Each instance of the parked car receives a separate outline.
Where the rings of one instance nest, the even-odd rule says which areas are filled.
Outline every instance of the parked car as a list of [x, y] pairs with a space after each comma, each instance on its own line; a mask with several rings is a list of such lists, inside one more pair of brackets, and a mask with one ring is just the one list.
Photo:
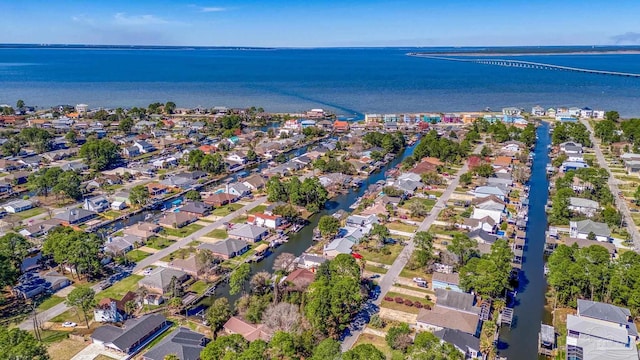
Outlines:
[[76, 323], [67, 321], [62, 324], [62, 327], [71, 328], [76, 327], [77, 325]]
[[112, 286], [112, 283], [109, 281], [102, 281], [99, 285], [100, 289], [103, 290], [104, 290]]

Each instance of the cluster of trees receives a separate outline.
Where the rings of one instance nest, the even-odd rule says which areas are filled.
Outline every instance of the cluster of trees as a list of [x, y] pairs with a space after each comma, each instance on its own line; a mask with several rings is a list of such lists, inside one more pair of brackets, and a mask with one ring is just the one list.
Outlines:
[[461, 265], [462, 265], [459, 271], [461, 287], [466, 291], [474, 290], [476, 293], [492, 297], [497, 297], [502, 295], [509, 284], [509, 276], [511, 269], [511, 261], [513, 258], [513, 254], [509, 245], [506, 240], [501, 239], [492, 244], [490, 253], [480, 256], [476, 250], [477, 244], [474, 240], [470, 239], [464, 234], [456, 234], [448, 248], [449, 251], [457, 256]]
[[36, 152], [40, 153], [48, 151], [51, 149], [51, 140], [53, 136], [51, 133], [43, 129], [26, 127], [22, 129], [18, 134], [12, 134], [9, 138], [9, 140], [2, 145], [2, 153], [6, 156], [14, 156], [18, 155], [23, 147], [28, 146], [32, 147]]
[[129, 200], [133, 206], [145, 206], [147, 203], [150, 196], [148, 189], [145, 185], [137, 185], [132, 187], [129, 194]]
[[624, 136], [628, 141], [632, 143], [635, 149], [638, 149], [640, 146], [640, 119], [631, 119], [624, 121], [620, 123], [620, 128], [623, 132]]
[[110, 168], [119, 162], [121, 158], [120, 155], [120, 150], [117, 144], [113, 143], [108, 139], [89, 139], [80, 147], [79, 156], [83, 157], [90, 168], [100, 171]]
[[316, 169], [324, 173], [341, 173], [351, 175], [355, 174], [355, 170], [352, 164], [348, 162], [344, 161], [340, 161], [335, 158], [329, 157], [328, 159], [320, 158], [314, 161], [313, 165], [314, 169]]
[[242, 131], [243, 125], [243, 119], [240, 115], [236, 114], [229, 114], [219, 118], [219, 119], [215, 121], [211, 121], [207, 122], [207, 128], [213, 135], [217, 136], [221, 136], [225, 138], [231, 137]]
[[595, 301], [602, 301], [629, 308], [634, 316], [638, 316], [640, 312], [640, 255], [632, 251], [624, 252], [617, 259], [612, 259], [607, 249], [598, 245], [580, 248], [575, 245], [571, 247], [560, 245], [549, 258], [548, 265], [549, 269], [548, 282], [553, 288], [557, 301], [561, 304], [573, 307], [577, 306], [577, 299], [589, 299]]
[[17, 360], [21, 359], [40, 360], [48, 360], [49, 358], [46, 347], [43, 343], [36, 340], [36, 339], [30, 332], [16, 328], [9, 329], [8, 327], [0, 326], [0, 352], [5, 359]]
[[363, 136], [363, 141], [373, 146], [381, 147], [387, 153], [397, 153], [406, 146], [406, 141], [402, 132], [387, 133], [373, 132], [369, 132]]
[[28, 255], [31, 245], [25, 237], [15, 233], [8, 233], [0, 238], [0, 288], [14, 284], [20, 274], [21, 265], [24, 258]]
[[[186, 164], [190, 170], [201, 170], [213, 174], [222, 174], [226, 169], [226, 164], [222, 155], [218, 153], [212, 154], [204, 154], [204, 152], [198, 149], [190, 151], [186, 159]], [[255, 155], [255, 152], [252, 153]]]
[[330, 215], [323, 215], [320, 219], [318, 224], [318, 228], [322, 236], [326, 238], [330, 238], [338, 234], [341, 225], [338, 219]]
[[61, 265], [67, 265], [73, 269], [72, 277], [74, 273], [78, 275], [83, 274], [90, 276], [97, 274], [100, 270], [100, 259], [99, 255], [103, 242], [96, 234], [77, 231], [68, 227], [60, 227], [49, 233], [43, 244], [43, 254], [52, 255], [55, 262]]
[[385, 339], [390, 348], [395, 350], [393, 358], [400, 358], [418, 360], [462, 360], [466, 357], [451, 344], [446, 342], [442, 342], [432, 332], [418, 332], [413, 340], [410, 335], [411, 331], [407, 324], [403, 324], [389, 329]]
[[591, 147], [590, 133], [585, 125], [581, 123], [558, 123], [554, 128], [552, 136], [552, 141], [553, 145], [557, 145], [567, 141], [574, 141], [579, 143], [587, 147]]
[[80, 187], [82, 180], [78, 174], [72, 170], [64, 171], [58, 167], [50, 167], [46, 168], [43, 168], [29, 176], [28, 184], [30, 188], [46, 198], [51, 193], [58, 195], [63, 195], [78, 200], [82, 197], [82, 193]]
[[410, 260], [407, 265], [410, 270], [416, 270], [428, 266], [433, 258], [433, 235], [425, 231], [421, 231], [416, 233], [414, 237], [414, 241], [415, 249], [411, 256]]
[[281, 202], [288, 202], [293, 205], [305, 207], [309, 212], [316, 212], [323, 208], [328, 198], [328, 192], [322, 185], [317, 177], [306, 178], [302, 182], [295, 176], [286, 181], [282, 181], [280, 177], [276, 176], [269, 179], [267, 183], [267, 190], [268, 200], [272, 202], [280, 201]]
[[325, 135], [325, 131], [321, 128], [314, 126], [310, 126], [312, 127], [307, 127], [302, 130], [303, 135], [307, 138], [314, 138], [321, 137]]
[[472, 149], [469, 141], [465, 139], [459, 143], [448, 138], [439, 136], [435, 130], [432, 130], [424, 136], [414, 150], [412, 157], [414, 161], [418, 161], [424, 157], [435, 157], [444, 162], [460, 162]]
[[609, 144], [615, 142], [620, 141], [621, 137], [617, 132], [617, 125], [615, 121], [605, 119], [596, 123], [594, 127], [594, 135], [600, 139], [604, 144]]

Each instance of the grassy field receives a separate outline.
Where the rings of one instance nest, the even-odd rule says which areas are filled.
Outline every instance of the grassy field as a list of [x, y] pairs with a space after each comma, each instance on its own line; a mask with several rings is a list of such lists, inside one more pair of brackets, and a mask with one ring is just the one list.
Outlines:
[[98, 356], [93, 359], [94, 360], [114, 360], [116, 359], [102, 354], [99, 354]]
[[412, 225], [396, 222], [391, 222], [386, 224], [386, 227], [390, 229], [391, 230], [395, 230], [410, 233], [417, 231], [417, 227]]
[[414, 277], [421, 277], [423, 278], [427, 275], [425, 271], [420, 270], [411, 270], [406, 267], [401, 271], [400, 276], [406, 278], [411, 279]]
[[61, 303], [66, 299], [63, 298], [58, 296], [52, 295], [41, 303], [40, 304], [37, 309], [39, 310], [37, 311], [42, 311], [47, 310]]
[[96, 300], [100, 300], [109, 297], [115, 299], [120, 299], [129, 291], [134, 291], [138, 288], [137, 282], [144, 277], [140, 275], [132, 275], [116, 283], [109, 288], [101, 292], [96, 295]]
[[358, 338], [358, 339], [354, 345], [354, 347], [361, 344], [369, 344], [373, 345], [378, 349], [383, 352], [388, 359], [397, 357], [392, 356], [393, 352], [398, 353], [398, 358], [403, 358], [401, 353], [397, 350], [395, 351], [390, 348], [386, 342], [385, 338], [381, 337], [371, 334], [366, 333], [362, 333]]
[[228, 215], [237, 210], [243, 207], [241, 204], [230, 204], [214, 209], [212, 213], [214, 215], [223, 217], [224, 216]]
[[181, 248], [170, 254], [162, 258], [161, 261], [169, 262], [175, 259], [183, 259], [189, 257], [191, 253], [195, 252], [196, 251], [195, 247], [187, 247], [185, 248]]
[[224, 229], [216, 229], [210, 232], [205, 235], [207, 237], [221, 239], [226, 239], [228, 236], [227, 231]]
[[163, 229], [164, 233], [171, 236], [181, 237], [186, 237], [203, 228], [203, 227], [204, 226], [193, 223], [178, 229], [166, 228]]
[[153, 237], [147, 241], [146, 246], [147, 246], [154, 249], [161, 250], [171, 245], [174, 241], [161, 237]]
[[265, 205], [259, 205], [255, 207], [248, 211], [249, 214], [263, 213], [266, 210], [267, 206]]
[[206, 282], [199, 280], [198, 280], [190, 286], [188, 290], [196, 293], [200, 295], [204, 294], [204, 293], [209, 287], [209, 286]]
[[406, 305], [402, 304], [395, 303], [394, 301], [387, 301], [383, 299], [381, 303], [381, 307], [384, 307], [390, 309], [404, 312], [414, 314], [418, 314], [420, 309], [419, 309], [415, 307], [410, 307]]
[[41, 333], [42, 341], [43, 343], [48, 344], [49, 344], [61, 341], [68, 338], [68, 333], [69, 332], [65, 331], [43, 330]]
[[24, 211], [14, 214], [19, 218], [22, 219], [26, 219], [31, 217], [45, 213], [47, 211], [43, 208], [41, 207], [37, 207]]
[[379, 274], [385, 274], [387, 273], [387, 269], [379, 267], [374, 265], [368, 264], [365, 265], [365, 270], [371, 272]]
[[247, 216], [243, 215], [240, 216], [235, 218], [230, 221], [231, 223], [238, 224], [245, 223], [247, 220]]
[[138, 262], [150, 255], [149, 253], [136, 249], [134, 249], [126, 254], [126, 258], [129, 260], [137, 263]]
[[413, 197], [403, 203], [402, 208], [409, 209], [410, 204], [415, 203], [422, 203], [430, 212], [432, 208], [433, 208], [436, 202], [436, 200], [432, 199], [427, 199], [415, 197]]
[[89, 344], [80, 341], [68, 339], [65, 339], [58, 342], [50, 344], [47, 348], [47, 351], [49, 355], [51, 360], [67, 360], [72, 358]]
[[105, 212], [100, 215], [108, 219], [114, 219], [121, 215], [121, 213], [117, 211], [113, 210], [109, 210]]
[[395, 244], [391, 245], [386, 245], [383, 247], [391, 252], [386, 254], [381, 250], [379, 251], [371, 249], [366, 249], [358, 247], [353, 250], [363, 256], [365, 259], [384, 264], [389, 265], [393, 264], [393, 263], [398, 256], [402, 250], [403, 246], [399, 244]]
[[431, 300], [434, 297], [429, 295], [430, 294], [425, 294], [425, 296], [423, 297], [417, 297], [390, 291], [384, 296], [389, 296], [394, 298], [396, 297], [400, 297], [404, 299], [407, 299], [416, 302], [416, 301], [421, 302], [424, 306], [424, 304], [428, 304], [433, 305], [433, 302], [427, 299], [426, 296], [430, 296]]
[[57, 316], [53, 317], [50, 321], [58, 323], [62, 323], [68, 321], [79, 323], [83, 323], [85, 321], [84, 320], [81, 314], [79, 315], [76, 310], [75, 308], [71, 308]]

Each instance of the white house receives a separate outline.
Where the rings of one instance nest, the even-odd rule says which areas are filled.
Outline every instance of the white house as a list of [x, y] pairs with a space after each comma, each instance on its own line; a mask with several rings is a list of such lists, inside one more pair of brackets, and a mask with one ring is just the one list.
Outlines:
[[502, 111], [503, 115], [514, 116], [520, 116], [522, 112], [523, 111], [519, 108], [515, 107], [505, 107], [507, 108], [503, 108]]
[[604, 119], [605, 117], [605, 111], [603, 110], [593, 110], [592, 114], [592, 118], [597, 119]]
[[475, 208], [471, 216], [471, 219], [482, 219], [488, 216], [489, 217], [497, 224], [501, 224], [501, 219], [502, 211], [501, 211], [486, 209]]
[[15, 200], [4, 205], [4, 209], [9, 213], [17, 213], [25, 211], [32, 208], [33, 207], [33, 203], [31, 201], [27, 200]]
[[248, 195], [251, 193], [251, 189], [242, 183], [232, 183], [234, 184], [227, 185], [226, 188], [226, 193], [238, 196], [239, 197], [243, 197]]
[[593, 200], [575, 197], [570, 197], [570, 203], [568, 207], [571, 210], [585, 215], [591, 218], [600, 208], [599, 203]]
[[480, 198], [489, 196], [493, 195], [497, 197], [498, 199], [503, 200], [504, 200], [507, 195], [507, 192], [497, 187], [493, 186], [478, 186], [472, 193], [474, 196]]
[[241, 152], [236, 151], [228, 155], [226, 159], [230, 161], [239, 163], [244, 164], [247, 160], [247, 158], [245, 154]]
[[580, 110], [580, 118], [591, 118], [593, 115], [593, 111], [591, 108], [585, 107], [581, 109]]
[[519, 152], [520, 150], [520, 145], [512, 142], [505, 145], [501, 148], [502, 151], [513, 152]]
[[560, 144], [560, 150], [566, 154], [568, 155], [575, 154], [579, 154], [583, 153], [582, 144], [575, 142], [568, 141], [570, 142], [565, 142]]
[[574, 117], [579, 117], [581, 113], [581, 109], [577, 107], [572, 107], [568, 109], [569, 115], [569, 116]]
[[85, 201], [82, 207], [83, 209], [93, 211], [99, 213], [103, 212], [109, 209], [110, 207], [109, 201], [104, 197], [102, 196], [98, 196], [90, 199], [85, 199]]
[[281, 216], [273, 215], [269, 215], [261, 213], [256, 213], [258, 214], [249, 215], [248, 222], [253, 224], [271, 229], [276, 229], [281, 226], [283, 222], [283, 218]]
[[591, 220], [584, 220], [580, 221], [570, 221], [570, 236], [574, 238], [583, 239], [587, 239], [592, 232], [595, 236], [597, 241], [605, 242], [609, 242], [610, 240], [611, 231], [606, 223], [595, 222]]
[[546, 112], [544, 108], [538, 105], [536, 106], [534, 106], [531, 111], [531, 115], [536, 116], [545, 116]]

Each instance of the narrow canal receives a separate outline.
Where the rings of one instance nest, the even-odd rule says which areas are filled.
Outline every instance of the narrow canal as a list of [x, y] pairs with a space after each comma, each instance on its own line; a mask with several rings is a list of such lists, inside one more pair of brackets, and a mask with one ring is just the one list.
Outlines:
[[[310, 223], [297, 233], [291, 235], [288, 242], [275, 249], [267, 258], [258, 263], [252, 264], [252, 274], [262, 271], [273, 272], [272, 267], [277, 256], [282, 253], [291, 253], [297, 257], [308, 249], [313, 243], [313, 230], [317, 225], [320, 219], [323, 215], [332, 214], [339, 210], [350, 211], [349, 207], [356, 201], [358, 197], [362, 196], [371, 183], [373, 184], [382, 179], [385, 179], [385, 172], [397, 165], [408, 156], [412, 154], [414, 149], [418, 142], [413, 145], [408, 147], [392, 161], [384, 167], [370, 176], [365, 180], [360, 188], [351, 190], [332, 199], [327, 202], [324, 209], [312, 216], [309, 220]], [[194, 308], [196, 311], [210, 305], [215, 298], [220, 297], [227, 297], [232, 305], [241, 295], [230, 295], [227, 284], [221, 284], [216, 290], [213, 296], [202, 299]]]
[[544, 263], [543, 254], [547, 224], [545, 209], [548, 197], [548, 180], [546, 176], [546, 167], [549, 160], [547, 147], [550, 143], [549, 126], [544, 121], [537, 129], [538, 138], [535, 146], [529, 197], [530, 202], [526, 246], [524, 250], [522, 267], [514, 312], [514, 322], [512, 328], [505, 327], [501, 329], [499, 349], [500, 355], [505, 356], [510, 360], [538, 359], [537, 351], [538, 335], [544, 316], [545, 293], [547, 284], [544, 275]]

